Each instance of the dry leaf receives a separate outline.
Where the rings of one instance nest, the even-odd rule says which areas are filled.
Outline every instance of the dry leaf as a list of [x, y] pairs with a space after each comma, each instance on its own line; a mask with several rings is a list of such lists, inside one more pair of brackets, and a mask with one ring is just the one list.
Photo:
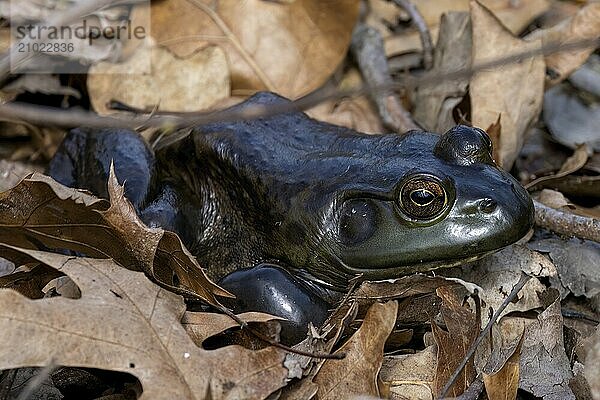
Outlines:
[[[415, 100], [415, 107], [413, 114], [416, 121], [429, 131], [442, 133], [456, 125], [453, 115], [453, 110], [462, 100], [467, 90], [468, 78], [449, 79], [440, 84], [432, 85], [425, 85], [418, 88]], [[470, 16], [465, 12], [453, 12], [442, 16], [440, 24], [441, 33], [434, 51], [434, 63], [432, 72], [441, 73], [470, 67], [471, 61], [472, 35]]]
[[600, 400], [600, 374], [597, 373], [600, 371], [600, 326], [598, 326], [591, 340], [590, 347], [587, 353], [585, 365], [585, 375], [593, 396], [594, 400]]
[[538, 178], [527, 184], [524, 188], [531, 189], [540, 184], [558, 180], [567, 176], [581, 169], [587, 162], [591, 152], [586, 143], [577, 146], [572, 156], [567, 159], [561, 167], [559, 171], [552, 175]]
[[[526, 39], [542, 39], [542, 43], [546, 46], [574, 42], [589, 39], [597, 39], [600, 35], [600, 2], [591, 1], [583, 7], [573, 16], [552, 27], [545, 29], [532, 32]], [[545, 58], [547, 67], [550, 72], [547, 77], [548, 83], [553, 85], [558, 83], [565, 79], [576, 69], [583, 64], [594, 51], [594, 47], [583, 49], [579, 49], [549, 54]]]
[[287, 371], [282, 364], [284, 353], [272, 347], [259, 351], [252, 351], [236, 346], [209, 351], [196, 347], [179, 322], [186, 308], [182, 298], [151, 283], [141, 273], [127, 270], [110, 260], [80, 258], [14, 247], [10, 248], [69, 275], [81, 290], [81, 298], [77, 300], [58, 297], [46, 300], [31, 300], [12, 290], [0, 289], [0, 301], [3, 305], [0, 315], [0, 369], [9, 369], [27, 366], [45, 366], [52, 360], [58, 365], [97, 368], [129, 373], [138, 378], [143, 386], [142, 399], [204, 399], [209, 392], [212, 399], [263, 398], [284, 385]]
[[440, 286], [451, 286], [455, 284], [447, 280], [443, 277], [433, 277], [420, 274], [414, 274], [390, 280], [382, 281], [367, 281], [363, 282], [353, 295], [361, 304], [368, 304], [375, 301], [384, 301], [396, 299], [400, 299], [428, 293], [434, 293]]
[[[549, 8], [551, 3], [547, 0], [529, 0], [525, 1], [503, 0], [482, 0], [481, 3], [490, 10], [512, 34], [518, 34], [524, 29], [538, 16], [545, 12]], [[443, 14], [450, 12], [460, 12], [469, 11], [469, 0], [418, 0], [413, 3], [421, 13], [430, 31], [433, 40], [437, 40], [438, 36], [440, 19]], [[412, 31], [406, 34], [390, 36], [385, 41], [386, 55], [391, 56], [408, 52], [421, 51], [421, 43], [418, 32]]]
[[396, 301], [392, 301], [383, 304], [375, 303], [369, 309], [360, 328], [335, 354], [345, 353], [346, 357], [341, 360], [327, 360], [313, 380], [319, 387], [317, 396], [320, 400], [349, 398], [356, 395], [364, 395], [379, 396], [377, 381], [377, 376], [382, 364], [383, 356], [383, 348], [386, 340], [394, 326], [398, 305]]
[[359, 0], [338, 0], [325, 2], [317, 0], [297, 0], [288, 4], [279, 4], [271, 1], [249, 0], [242, 2], [235, 0], [166, 0], [152, 3], [152, 27], [154, 37], [178, 56], [187, 56], [209, 43], [213, 43], [223, 47], [227, 55], [232, 77], [232, 90], [250, 92], [268, 89], [290, 98], [296, 98], [321, 86], [331, 75], [346, 55], [354, 25], [358, 15]]
[[[543, 99], [545, 66], [541, 55], [524, 60], [520, 63], [508, 65], [475, 74], [471, 79], [470, 90], [472, 122], [473, 126], [488, 127], [501, 116], [502, 124], [502, 133], [499, 149], [500, 158], [496, 161], [503, 168], [509, 171], [523, 144], [525, 134], [531, 123], [537, 120]], [[518, 52], [538, 49], [542, 41], [526, 42], [513, 36], [494, 16], [491, 12], [475, 1], [471, 1], [471, 10], [473, 33], [473, 65], [475, 65]]]
[[[229, 295], [225, 291], [210, 281], [195, 259], [183, 245], [176, 234], [156, 228], [148, 228], [143, 224], [126, 198], [112, 171], [109, 183], [110, 204], [85, 192], [69, 188], [59, 184], [51, 178], [40, 174], [34, 174], [9, 191], [0, 194], [0, 242], [27, 248], [64, 248], [101, 258], [112, 258], [126, 268], [144, 272], [151, 278], [174, 291], [194, 297], [198, 296], [211, 304], [218, 304], [215, 295]], [[174, 272], [184, 287], [174, 287], [172, 281]]]
[[[537, 277], [541, 278], [556, 277], [557, 273], [556, 267], [548, 258], [541, 254], [522, 246], [513, 245], [471, 264], [466, 265], [460, 268], [441, 272], [446, 276], [456, 276], [479, 285], [479, 296], [487, 307], [491, 307], [496, 311], [511, 291], [513, 287], [519, 280], [523, 272], [533, 276], [521, 290], [514, 301], [508, 305], [500, 317], [512, 312], [527, 312], [543, 306], [538, 294], [544, 291], [546, 287]], [[482, 324], [487, 323], [489, 316], [484, 312]]]
[[[182, 324], [188, 333], [193, 339], [196, 344], [200, 344], [209, 337], [216, 335], [234, 327], [239, 327], [238, 323], [228, 316], [223, 314], [208, 313], [202, 312], [186, 312], [183, 317]], [[282, 318], [268, 314], [259, 312], [248, 312], [237, 315], [241, 320], [247, 323], [256, 322], [265, 322], [275, 320], [282, 320]]]
[[381, 133], [385, 131], [380, 118], [372, 104], [365, 96], [361, 97], [324, 102], [306, 111], [310, 117], [321, 121], [350, 128], [360, 132], [370, 134]]
[[493, 152], [492, 156], [494, 160], [500, 160], [500, 139], [502, 130], [501, 119], [501, 115], [499, 115], [497, 120], [489, 126], [486, 130], [486, 132], [490, 138], [492, 142], [493, 146]]
[[[465, 356], [469, 348], [479, 333], [480, 329], [479, 315], [462, 305], [460, 300], [452, 290], [442, 286], [437, 292], [442, 301], [441, 313], [446, 324], [447, 331], [442, 330], [437, 324], [432, 323], [432, 332], [437, 345], [437, 366], [433, 386], [434, 393], [438, 394], [445, 385]], [[455, 397], [460, 395], [475, 381], [476, 373], [472, 356], [448, 392], [448, 397]]]
[[556, 288], [561, 293], [561, 298], [565, 298], [569, 293], [579, 297], [584, 296], [589, 299], [596, 297], [600, 294], [600, 274], [598, 274], [598, 267], [600, 264], [600, 244], [590, 241], [585, 241], [575, 238], [568, 240], [561, 239], [557, 237], [548, 237], [527, 243], [529, 247], [547, 255], [551, 259], [557, 270], [557, 274], [550, 277], [550, 286]]
[[556, 295], [556, 300], [545, 310], [526, 328], [525, 339], [521, 356], [521, 376], [519, 388], [545, 400], [555, 399], [568, 400], [575, 398], [569, 386], [569, 382], [573, 375], [571, 370], [569, 358], [565, 354], [563, 328], [563, 319], [561, 313], [560, 297]]
[[483, 373], [483, 379], [487, 395], [490, 400], [512, 400], [517, 398], [517, 391], [519, 386], [520, 360], [520, 355], [524, 336], [522, 333], [521, 338], [512, 353], [497, 372], [491, 373]]
[[[224, 52], [218, 47], [208, 47], [185, 58], [179, 58], [163, 48], [141, 46], [126, 62], [120, 63], [101, 62], [92, 66], [88, 72], [87, 85], [92, 106], [100, 115], [115, 112], [106, 107], [110, 100], [115, 100], [140, 109], [159, 109], [164, 111], [185, 112], [197, 111], [208, 108], [216, 102], [228, 97], [230, 92], [229, 70]], [[145, 61], [151, 59], [151, 73], [134, 73], [124, 74], [123, 71], [143, 71]]]
[[25, 177], [33, 172], [41, 172], [41, 169], [36, 165], [26, 164], [21, 162], [13, 161], [0, 160], [0, 192], [3, 192], [12, 188], [18, 184]]
[[380, 374], [380, 378], [391, 385], [391, 393], [393, 393], [393, 398], [421, 400], [430, 400], [434, 397], [430, 386], [434, 378], [436, 366], [436, 350], [435, 346], [430, 346], [425, 349], [414, 354], [385, 356]]

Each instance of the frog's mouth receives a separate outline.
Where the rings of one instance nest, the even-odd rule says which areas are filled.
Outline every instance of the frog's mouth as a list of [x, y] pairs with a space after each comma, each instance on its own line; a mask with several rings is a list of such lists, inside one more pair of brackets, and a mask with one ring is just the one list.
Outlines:
[[347, 291], [349, 287], [363, 281], [378, 281], [394, 279], [400, 277], [417, 273], [424, 273], [436, 270], [455, 267], [476, 261], [497, 252], [502, 249], [490, 251], [462, 258], [419, 263], [386, 268], [372, 269], [365, 269], [348, 266], [339, 259], [336, 260], [340, 269], [330, 268], [324, 271], [312, 272], [311, 276], [304, 276], [308, 279], [317, 282], [321, 285], [337, 291]]

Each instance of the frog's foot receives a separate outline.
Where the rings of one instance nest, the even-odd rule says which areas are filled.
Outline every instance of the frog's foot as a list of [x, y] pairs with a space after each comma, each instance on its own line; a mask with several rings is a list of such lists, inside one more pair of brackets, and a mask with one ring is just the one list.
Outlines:
[[111, 162], [114, 163], [116, 176], [121, 184], [125, 183], [125, 195], [138, 209], [146, 197], [150, 187], [154, 170], [154, 156], [150, 148], [141, 136], [134, 131], [118, 129], [89, 129], [80, 128], [70, 131], [50, 163], [48, 169], [48, 174], [64, 185], [77, 188], [86, 189], [101, 197], [107, 198], [107, 183]]
[[282, 324], [281, 338], [283, 343], [294, 344], [302, 340], [306, 337], [309, 322], [316, 326], [320, 326], [327, 319], [329, 305], [284, 269], [272, 264], [261, 264], [253, 268], [238, 270], [226, 276], [219, 282], [220, 286], [236, 295], [236, 299], [229, 305], [235, 313], [254, 311], [269, 313], [286, 319]]

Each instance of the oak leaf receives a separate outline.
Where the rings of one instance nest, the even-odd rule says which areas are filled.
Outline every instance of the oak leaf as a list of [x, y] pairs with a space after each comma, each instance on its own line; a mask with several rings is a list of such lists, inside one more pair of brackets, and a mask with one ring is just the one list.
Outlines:
[[[111, 258], [126, 268], [144, 272], [154, 281], [169, 289], [189, 297], [200, 298], [214, 305], [219, 304], [215, 296], [232, 296], [209, 279], [176, 234], [157, 228], [147, 228], [137, 215], [132, 205], [124, 196], [124, 188], [119, 185], [112, 172], [108, 187], [110, 202], [95, 197], [84, 191], [69, 188], [42, 174], [33, 174], [11, 190], [0, 194], [0, 243], [32, 249], [67, 249], [98, 258]], [[177, 287], [173, 282], [174, 273], [182, 284]]]
[[60, 297], [41, 300], [31, 300], [10, 289], [0, 289], [0, 302], [3, 306], [0, 312], [0, 369], [11, 369], [26, 366], [45, 366], [52, 360], [57, 365], [85, 367], [125, 372], [137, 377], [143, 386], [142, 399], [205, 399], [209, 393], [212, 399], [262, 399], [286, 384], [287, 370], [283, 365], [284, 353], [272, 346], [255, 352], [236, 345], [210, 351], [197, 347], [185, 331], [180, 321], [186, 309], [182, 297], [163, 289], [149, 281], [142, 273], [128, 270], [108, 259], [104, 260], [69, 256], [2, 245], [3, 247], [32, 260], [46, 264], [68, 275], [81, 289], [81, 298], [76, 300]]
[[377, 377], [383, 361], [383, 350], [386, 340], [394, 327], [398, 305], [397, 301], [391, 301], [386, 303], [374, 303], [369, 309], [360, 328], [336, 353], [345, 353], [346, 357], [341, 360], [327, 360], [314, 378], [314, 382], [319, 386], [317, 394], [319, 399], [334, 399], [349, 398], [356, 395], [363, 395], [380, 396]]
[[152, 32], [159, 45], [164, 45], [181, 58], [187, 56], [208, 44], [220, 45], [226, 52], [232, 76], [232, 90], [242, 92], [265, 90], [273, 91], [287, 97], [296, 98], [321, 86], [330, 76], [345, 57], [359, 9], [359, 0], [338, 0], [325, 2], [318, 0], [298, 0], [284, 4], [271, 1], [249, 0], [242, 2], [235, 0], [166, 0], [152, 3]]

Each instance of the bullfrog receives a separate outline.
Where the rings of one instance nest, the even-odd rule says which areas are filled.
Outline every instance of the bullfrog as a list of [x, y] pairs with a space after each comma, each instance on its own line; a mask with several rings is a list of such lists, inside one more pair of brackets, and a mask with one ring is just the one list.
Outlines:
[[[284, 334], [290, 342], [305, 335], [308, 323], [321, 324], [336, 301], [357, 281], [386, 279], [467, 263], [511, 244], [527, 234], [533, 223], [533, 204], [525, 189], [510, 175], [496, 166], [492, 158], [492, 143], [484, 131], [459, 124], [444, 134], [414, 131], [402, 135], [394, 134], [369, 135], [309, 118], [303, 112], [291, 112], [253, 120], [215, 123], [195, 127], [186, 138], [155, 152], [134, 130], [76, 128], [69, 133], [49, 165], [49, 175], [66, 186], [88, 189], [100, 196], [107, 196], [106, 182], [112, 160], [118, 180], [125, 184], [125, 193], [147, 225], [175, 231], [211, 277], [237, 297], [232, 306], [236, 312], [251, 310], [267, 312], [287, 318]], [[273, 93], [258, 93], [234, 108], [257, 104], [272, 104], [290, 101]]]

